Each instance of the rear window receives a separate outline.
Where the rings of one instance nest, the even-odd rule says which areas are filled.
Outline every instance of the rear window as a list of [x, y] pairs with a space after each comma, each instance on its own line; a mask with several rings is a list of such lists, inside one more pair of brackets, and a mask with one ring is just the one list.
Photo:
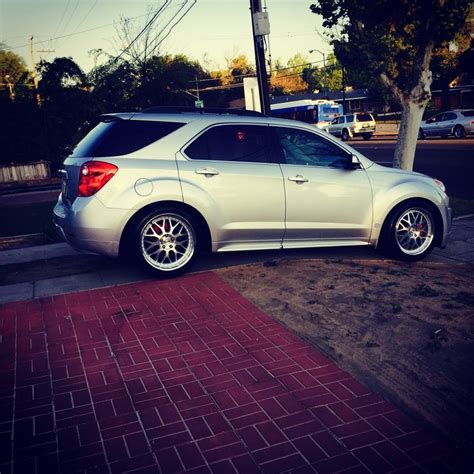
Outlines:
[[103, 122], [97, 125], [75, 148], [71, 156], [74, 157], [97, 157], [118, 156], [128, 154], [140, 149], [160, 139], [176, 130], [186, 124], [183, 123], [130, 120], [120, 120], [111, 122]]
[[369, 114], [358, 114], [356, 117], [358, 122], [362, 122], [373, 121], [373, 117]]
[[466, 111], [462, 111], [461, 114], [466, 117], [473, 117], [474, 115], [474, 110], [468, 110]]

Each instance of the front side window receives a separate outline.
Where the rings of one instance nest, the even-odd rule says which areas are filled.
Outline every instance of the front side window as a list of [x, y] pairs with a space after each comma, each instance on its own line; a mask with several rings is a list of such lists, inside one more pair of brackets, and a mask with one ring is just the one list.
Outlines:
[[275, 131], [281, 147], [285, 164], [296, 165], [313, 166], [331, 168], [338, 168], [343, 169], [347, 166], [350, 156], [347, 152], [335, 144], [323, 137], [308, 131], [283, 127], [272, 127]]
[[443, 117], [443, 121], [455, 120], [457, 117], [455, 113], [449, 112], [447, 113], [445, 113]]
[[354, 120], [354, 115], [348, 115], [346, 119], [347, 121], [347, 123], [352, 123]]
[[189, 159], [197, 160], [232, 161], [239, 162], [272, 163], [276, 163], [277, 159], [274, 153], [272, 153], [268, 130], [268, 126], [240, 125], [220, 125], [207, 130], [186, 148], [184, 152]]

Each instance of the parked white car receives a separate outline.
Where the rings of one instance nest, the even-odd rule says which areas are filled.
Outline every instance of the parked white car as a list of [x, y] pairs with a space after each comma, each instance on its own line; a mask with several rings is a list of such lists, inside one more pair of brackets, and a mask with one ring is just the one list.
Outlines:
[[460, 139], [467, 135], [474, 134], [474, 110], [471, 109], [467, 110], [453, 110], [439, 113], [422, 122], [419, 130], [418, 137], [420, 139], [436, 136], [446, 137], [451, 136]]
[[324, 127], [325, 130], [335, 136], [339, 137], [344, 141], [357, 136], [362, 136], [365, 140], [369, 140], [375, 131], [376, 127], [376, 123], [373, 116], [369, 113], [354, 112], [354, 113], [340, 116], [334, 119], [328, 126]]

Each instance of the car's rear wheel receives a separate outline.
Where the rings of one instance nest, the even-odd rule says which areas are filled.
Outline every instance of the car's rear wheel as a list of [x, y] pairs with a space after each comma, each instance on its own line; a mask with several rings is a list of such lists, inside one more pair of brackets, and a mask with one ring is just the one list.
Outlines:
[[408, 261], [416, 261], [425, 258], [434, 248], [437, 229], [436, 221], [432, 210], [429, 205], [421, 202], [417, 203], [412, 202], [400, 206], [393, 211], [388, 218], [387, 225], [384, 226], [384, 232], [382, 236], [382, 248], [391, 256], [398, 259]]
[[425, 134], [422, 128], [420, 128], [418, 132], [418, 139], [423, 140], [425, 139]]
[[463, 127], [459, 125], [456, 125], [453, 131], [454, 138], [460, 139], [464, 138], [465, 134], [465, 131]]
[[349, 137], [349, 133], [347, 129], [344, 129], [342, 132], [341, 137], [342, 141], [348, 141], [350, 136]]
[[171, 208], [152, 211], [142, 218], [135, 228], [135, 246], [140, 263], [146, 268], [153, 271], [160, 276], [175, 276], [188, 270], [193, 263], [197, 252], [197, 227], [190, 215], [183, 210]]
[[363, 139], [366, 140], [370, 140], [372, 136], [372, 134], [370, 133], [364, 133], [363, 135]]

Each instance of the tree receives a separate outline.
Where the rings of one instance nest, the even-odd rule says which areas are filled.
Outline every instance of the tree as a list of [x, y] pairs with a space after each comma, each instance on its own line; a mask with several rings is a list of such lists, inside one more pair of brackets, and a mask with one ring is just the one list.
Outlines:
[[471, 37], [466, 27], [456, 34], [452, 41], [446, 41], [434, 50], [430, 68], [433, 75], [433, 87], [439, 88], [443, 91], [442, 98], [442, 108], [446, 110], [450, 108], [449, 93], [449, 84], [463, 72], [463, 55], [470, 49]]
[[25, 82], [28, 78], [28, 71], [24, 60], [18, 55], [10, 51], [6, 51], [4, 43], [0, 43], [0, 90], [8, 89], [8, 96], [13, 100], [15, 96], [15, 86], [19, 83]]
[[430, 66], [433, 50], [444, 43], [449, 42], [464, 25], [468, 10], [469, 0], [319, 0], [309, 8], [323, 17], [323, 27], [327, 29], [329, 38], [337, 57], [347, 69], [375, 76], [379, 78], [402, 108], [402, 114], [393, 166], [411, 170], [413, 166], [418, 131], [426, 105], [431, 96], [430, 88], [432, 81]]

